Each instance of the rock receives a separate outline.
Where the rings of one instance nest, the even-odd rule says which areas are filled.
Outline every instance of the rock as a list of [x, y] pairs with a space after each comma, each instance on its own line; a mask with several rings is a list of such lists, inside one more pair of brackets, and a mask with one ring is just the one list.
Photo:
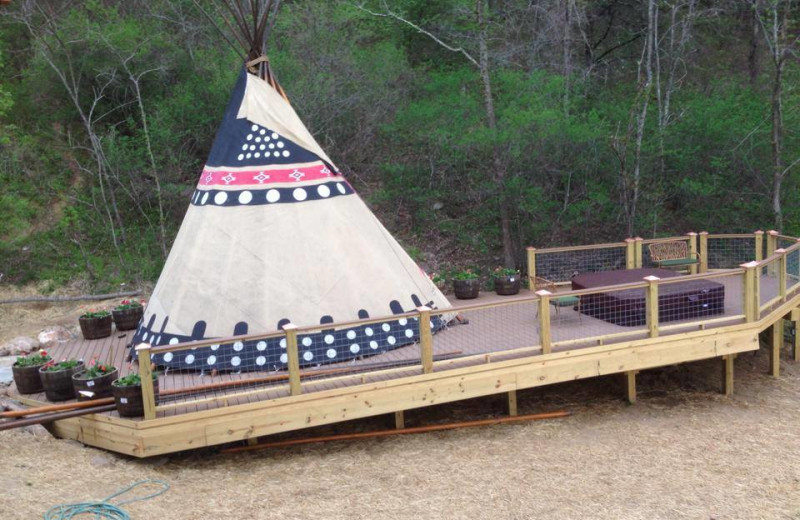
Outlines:
[[0, 356], [16, 356], [25, 355], [40, 348], [40, 342], [35, 339], [28, 337], [21, 336], [15, 338], [0, 346]]
[[91, 458], [90, 461], [91, 464], [96, 467], [106, 467], [114, 465], [115, 461], [116, 460], [106, 455], [96, 455]]
[[73, 334], [66, 328], [59, 325], [51, 326], [44, 329], [38, 334], [38, 340], [42, 347], [42, 348], [49, 349], [63, 342], [73, 339]]

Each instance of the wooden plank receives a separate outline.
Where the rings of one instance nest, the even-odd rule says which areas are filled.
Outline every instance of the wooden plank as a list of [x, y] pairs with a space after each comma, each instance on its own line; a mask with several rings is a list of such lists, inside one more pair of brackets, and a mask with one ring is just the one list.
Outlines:
[[658, 291], [658, 283], [660, 278], [653, 276], [646, 276], [644, 279], [649, 283], [645, 294], [646, 316], [646, 322], [649, 336], [652, 338], [657, 337], [659, 332], [659, 314]]
[[539, 307], [539, 337], [543, 354], [550, 354], [552, 349], [551, 340], [550, 300], [551, 293], [546, 290], [540, 290], [535, 293], [540, 298]]
[[[686, 234], [689, 238], [688, 247], [690, 258], [698, 258], [698, 243], [697, 239], [698, 235], [694, 231]], [[691, 264], [689, 267], [689, 274], [698, 274], [698, 264]]]
[[431, 309], [425, 305], [417, 308], [419, 315], [420, 352], [422, 368], [423, 373], [431, 373], [433, 370], [433, 341], [430, 323], [430, 317]]
[[289, 376], [289, 386], [291, 395], [298, 395], [302, 393], [302, 388], [300, 378], [299, 357], [297, 339], [297, 331], [298, 327], [293, 324], [289, 323], [283, 326], [286, 336], [286, 343], [287, 365]]
[[699, 273], [706, 273], [708, 270], [708, 241], [709, 235], [707, 231], [702, 231], [699, 235], [699, 252], [700, 260]]
[[769, 374], [773, 377], [779, 377], [780, 373], [780, 352], [783, 345], [784, 337], [784, 326], [783, 319], [779, 319], [772, 325], [772, 333], [769, 363]]
[[527, 258], [528, 278], [528, 286], [530, 290], [535, 290], [536, 268], [536, 248], [532, 247], [526, 247]]
[[625, 239], [626, 249], [626, 269], [634, 269], [636, 264], [635, 251], [635, 240], [632, 238]]
[[626, 399], [629, 404], [635, 404], [637, 398], [636, 393], [636, 377], [637, 371], [626, 371], [624, 375], [626, 391]]
[[513, 417], [518, 415], [517, 394], [516, 390], [512, 390], [507, 393], [508, 401], [508, 415]]
[[398, 429], [405, 429], [404, 411], [400, 410], [401, 411], [396, 411], [394, 414], [394, 418], [395, 428]]
[[152, 378], [151, 361], [150, 357], [151, 349], [149, 344], [140, 344], [136, 349], [139, 362], [139, 373], [141, 380], [142, 396], [144, 411], [144, 416], [145, 420], [150, 420], [155, 419], [155, 405], [154, 388]]

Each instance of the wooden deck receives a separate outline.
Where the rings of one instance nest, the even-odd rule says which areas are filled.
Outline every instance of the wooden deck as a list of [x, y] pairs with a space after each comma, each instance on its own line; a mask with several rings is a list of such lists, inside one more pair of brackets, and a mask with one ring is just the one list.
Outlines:
[[[455, 302], [455, 311], [470, 323], [451, 325], [433, 336], [434, 370], [423, 374], [418, 343], [381, 354], [302, 370], [302, 395], [292, 395], [286, 380], [266, 382], [253, 380], [282, 375], [286, 372], [213, 373], [171, 372], [159, 375], [159, 388], [163, 394], [215, 383], [231, 386], [173, 396], [162, 395], [157, 401], [156, 419], [122, 419], [115, 411], [59, 421], [52, 426], [57, 435], [115, 451], [142, 457], [245, 439], [429, 405], [613, 373], [626, 373], [635, 392], [635, 374], [638, 370], [715, 357], [724, 357], [732, 385], [732, 359], [737, 353], [758, 349], [758, 333], [785, 318], [799, 319], [800, 287], [790, 284], [788, 296], [780, 298], [781, 278], [764, 274], [755, 283], [758, 293], [757, 318], [746, 321], [744, 276], [710, 275], [725, 286], [724, 312], [714, 316], [664, 323], [656, 338], [648, 326], [624, 327], [579, 313], [569, 306], [552, 313], [548, 320], [552, 346], [543, 354], [538, 297], [525, 290], [513, 297], [484, 293], [476, 300]], [[128, 330], [98, 341], [74, 340], [49, 350], [55, 358], [97, 359], [119, 367], [123, 376], [138, 367], [126, 359], [133, 332]], [[14, 396], [29, 405], [46, 404], [43, 394]]]

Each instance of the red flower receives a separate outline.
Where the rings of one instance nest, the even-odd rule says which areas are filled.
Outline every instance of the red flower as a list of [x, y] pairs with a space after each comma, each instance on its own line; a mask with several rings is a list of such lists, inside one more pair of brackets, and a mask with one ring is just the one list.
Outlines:
[[39, 354], [43, 357], [45, 357], [49, 354], [44, 350], [43, 349], [39, 351]]

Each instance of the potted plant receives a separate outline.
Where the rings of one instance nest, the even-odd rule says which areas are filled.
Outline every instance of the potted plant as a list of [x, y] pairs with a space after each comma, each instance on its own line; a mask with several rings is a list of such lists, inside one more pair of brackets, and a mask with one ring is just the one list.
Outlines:
[[43, 365], [52, 359], [45, 350], [41, 350], [23, 357], [18, 357], [12, 367], [13, 378], [19, 393], [24, 394], [38, 393], [43, 391], [42, 383], [39, 374], [39, 370]]
[[79, 322], [82, 333], [85, 339], [96, 339], [110, 336], [112, 331], [112, 318], [111, 313], [106, 310], [90, 310], [79, 317]]
[[89, 363], [86, 369], [73, 375], [72, 380], [75, 396], [80, 401], [112, 396], [112, 382], [117, 379], [118, 373], [117, 369], [109, 364], [103, 363], [98, 363], [95, 357]]
[[497, 267], [493, 272], [493, 277], [496, 294], [501, 295], [511, 295], [518, 294], [521, 286], [521, 279], [519, 271], [510, 268], [502, 267]]
[[430, 279], [433, 283], [439, 290], [444, 291], [446, 286], [446, 278], [445, 276], [435, 272], [433, 272], [428, 275]]
[[[112, 383], [112, 393], [115, 399], [118, 413], [123, 417], [140, 417], [144, 415], [144, 408], [142, 396], [141, 378], [139, 374], [134, 372], [124, 377], [118, 379]], [[155, 398], [157, 398], [159, 391], [157, 373], [152, 374]]]
[[453, 285], [456, 298], [461, 299], [473, 299], [478, 297], [480, 286], [480, 281], [477, 273], [475, 273], [470, 269], [459, 271], [453, 275]]
[[50, 401], [62, 401], [70, 399], [74, 397], [74, 391], [72, 381], [72, 376], [83, 369], [84, 363], [79, 360], [63, 360], [57, 363], [51, 360], [39, 368], [39, 372], [46, 397]]
[[112, 311], [113, 320], [117, 330], [131, 330], [136, 328], [143, 315], [143, 311], [146, 303], [144, 300], [137, 301], [124, 299]]

